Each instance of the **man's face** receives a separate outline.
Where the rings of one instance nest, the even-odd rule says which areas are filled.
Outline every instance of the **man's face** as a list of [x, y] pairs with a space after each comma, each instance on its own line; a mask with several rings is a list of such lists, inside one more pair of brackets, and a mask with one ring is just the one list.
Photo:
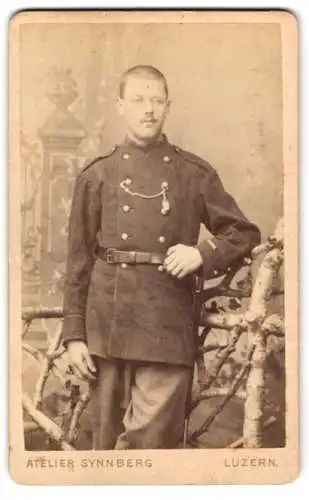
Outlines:
[[132, 137], [144, 142], [150, 142], [158, 136], [162, 130], [169, 106], [163, 82], [146, 77], [131, 75], [126, 82], [123, 98], [119, 98], [118, 103], [118, 112], [124, 117], [127, 127], [129, 133]]

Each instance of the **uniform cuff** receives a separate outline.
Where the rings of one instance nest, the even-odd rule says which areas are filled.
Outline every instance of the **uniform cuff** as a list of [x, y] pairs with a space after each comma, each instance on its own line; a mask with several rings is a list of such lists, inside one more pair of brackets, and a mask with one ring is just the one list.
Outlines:
[[64, 316], [63, 324], [62, 337], [62, 341], [65, 346], [69, 341], [76, 340], [86, 341], [85, 320], [83, 316], [75, 315]]
[[204, 240], [197, 244], [196, 247], [200, 252], [203, 260], [203, 275], [205, 279], [211, 279], [216, 277], [219, 275], [219, 271], [216, 267], [217, 253], [217, 244], [215, 238], [209, 238], [211, 239]]

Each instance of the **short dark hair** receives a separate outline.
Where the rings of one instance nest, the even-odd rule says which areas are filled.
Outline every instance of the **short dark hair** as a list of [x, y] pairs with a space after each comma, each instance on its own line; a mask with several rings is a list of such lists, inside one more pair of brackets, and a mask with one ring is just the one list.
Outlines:
[[131, 67], [126, 71], [122, 76], [119, 86], [119, 94], [120, 98], [123, 98], [126, 84], [128, 78], [135, 75], [145, 77], [149, 77], [149, 78], [161, 81], [163, 84], [167, 99], [168, 97], [168, 86], [167, 81], [163, 73], [156, 68], [150, 65], [138, 65]]

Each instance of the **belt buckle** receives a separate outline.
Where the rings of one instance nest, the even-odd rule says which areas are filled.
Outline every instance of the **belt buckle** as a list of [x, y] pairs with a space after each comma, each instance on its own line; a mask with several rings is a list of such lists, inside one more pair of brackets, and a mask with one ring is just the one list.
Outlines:
[[114, 248], [108, 248], [106, 252], [106, 262], [109, 264], [113, 264], [114, 262], [114, 256], [116, 249]]

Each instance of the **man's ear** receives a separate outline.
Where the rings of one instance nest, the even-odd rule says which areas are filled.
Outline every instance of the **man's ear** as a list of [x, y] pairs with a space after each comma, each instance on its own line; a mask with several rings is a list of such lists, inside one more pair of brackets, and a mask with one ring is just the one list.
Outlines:
[[171, 105], [171, 101], [169, 101], [171, 100], [167, 101], [165, 112], [165, 117], [167, 117], [169, 113]]
[[119, 115], [122, 116], [123, 116], [124, 112], [123, 107], [123, 100], [119, 97], [118, 96], [116, 104], [116, 108], [118, 112]]

